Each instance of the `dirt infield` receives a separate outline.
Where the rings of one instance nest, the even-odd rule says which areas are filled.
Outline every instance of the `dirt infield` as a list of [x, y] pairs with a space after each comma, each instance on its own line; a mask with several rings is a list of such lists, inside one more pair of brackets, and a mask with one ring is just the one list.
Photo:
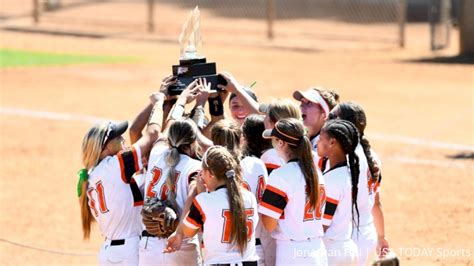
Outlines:
[[[352, 100], [363, 104], [368, 116], [367, 136], [382, 159], [384, 176], [381, 195], [386, 219], [386, 235], [392, 247], [401, 257], [403, 265], [467, 265], [473, 263], [474, 241], [473, 213], [474, 165], [472, 158], [474, 143], [474, 65], [422, 63], [416, 60], [433, 55], [427, 51], [426, 29], [421, 26], [414, 26], [408, 29], [408, 48], [402, 51], [394, 48], [365, 50], [360, 49], [305, 51], [282, 49], [277, 46], [251, 46], [248, 42], [232, 45], [227, 42], [206, 44], [203, 52], [211, 61], [217, 61], [219, 70], [228, 70], [244, 83], [249, 84], [257, 80], [256, 91], [262, 102], [277, 97], [290, 97], [293, 90], [319, 84], [338, 89], [343, 101]], [[81, 65], [62, 67], [0, 69], [0, 152], [0, 190], [0, 265], [96, 264], [95, 256], [102, 240], [97, 228], [93, 229], [92, 239], [88, 242], [82, 242], [79, 211], [76, 193], [76, 171], [81, 168], [80, 147], [83, 135], [91, 124], [87, 116], [132, 120], [147, 102], [148, 94], [158, 87], [161, 78], [171, 71], [171, 65], [177, 63], [178, 45], [166, 42], [134, 41], [127, 38], [112, 38], [94, 39], [19, 33], [1, 31], [0, 47], [20, 49], [101, 55], [134, 56], [144, 59], [138, 63], [105, 65]], [[440, 55], [455, 55], [457, 43], [452, 43], [453, 48]], [[31, 247], [75, 254], [60, 254], [37, 250]], [[472, 159], [452, 159], [452, 157], [469, 154]], [[66, 113], [71, 115], [58, 117], [56, 113]], [[35, 114], [24, 110], [45, 112]], [[26, 246], [15, 245], [6, 241], [18, 243]]]

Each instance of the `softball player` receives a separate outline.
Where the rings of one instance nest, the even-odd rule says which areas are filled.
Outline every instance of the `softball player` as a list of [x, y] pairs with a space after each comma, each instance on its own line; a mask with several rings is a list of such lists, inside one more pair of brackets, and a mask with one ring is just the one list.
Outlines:
[[349, 102], [338, 104], [331, 112], [330, 116], [352, 122], [358, 129], [360, 134], [359, 139], [359, 144], [356, 149], [356, 153], [359, 157], [360, 171], [358, 187], [357, 203], [359, 211], [360, 222], [358, 231], [353, 231], [352, 238], [358, 246], [359, 254], [359, 265], [365, 265], [370, 258], [374, 256], [376, 250], [380, 255], [384, 249], [389, 249], [388, 241], [385, 239], [383, 214], [379, 198], [379, 187], [381, 178], [380, 171], [381, 164], [373, 150], [371, 150], [369, 142], [364, 135], [364, 131], [367, 123], [365, 113], [361, 106], [355, 103]]
[[359, 213], [357, 203], [359, 171], [359, 160], [355, 152], [358, 142], [358, 132], [355, 126], [350, 122], [338, 119], [329, 121], [323, 126], [318, 144], [318, 153], [320, 157], [327, 157], [329, 160], [329, 169], [324, 172], [324, 176], [326, 184], [326, 206], [323, 218], [323, 223], [325, 231], [324, 238], [324, 242], [327, 248], [329, 265], [357, 265], [357, 260], [358, 254], [357, 247], [351, 238], [353, 227], [358, 229], [359, 219]]
[[[259, 110], [260, 112], [265, 114], [264, 124], [266, 129], [272, 129], [277, 121], [284, 118], [292, 118], [301, 119], [301, 113], [298, 107], [294, 103], [287, 99], [279, 99], [281, 100], [274, 101], [269, 104], [264, 104], [260, 105]], [[269, 175], [273, 170], [278, 168], [286, 163], [277, 152], [273, 147], [263, 153], [261, 157], [267, 168]]]
[[142, 157], [147, 157], [153, 143], [158, 137], [161, 127], [162, 113], [161, 108], [165, 95], [161, 95], [159, 100], [154, 104], [152, 115], [150, 116], [146, 132], [137, 142], [133, 144], [131, 150], [123, 150], [123, 139], [122, 135], [127, 129], [129, 123], [106, 123], [92, 127], [84, 137], [82, 147], [82, 160], [85, 168], [79, 172], [78, 193], [80, 200], [82, 224], [85, 239], [89, 239], [91, 226], [94, 218], [98, 223], [101, 233], [105, 237], [105, 241], [100, 250], [98, 257], [99, 265], [138, 265], [138, 246], [141, 229], [141, 218], [140, 213], [143, 199], [136, 182], [132, 177], [134, 173], [142, 169]]
[[[242, 152], [240, 148], [241, 138], [242, 132], [236, 123], [225, 120], [221, 120], [212, 127], [211, 134], [212, 140], [214, 144], [226, 147], [228, 150], [240, 164], [242, 173], [242, 180], [241, 180], [243, 187], [254, 194], [258, 203], [261, 199], [268, 175], [265, 165], [259, 158], [251, 156], [242, 157]], [[269, 247], [268, 254], [274, 254], [274, 249], [271, 250], [272, 246], [265, 241], [269, 236], [266, 232], [262, 232], [262, 227], [261, 223], [258, 223], [256, 231], [256, 253], [260, 258], [258, 262], [259, 265], [265, 265], [265, 248]], [[268, 245], [266, 246], [262, 246], [261, 235], [264, 234], [263, 239], [266, 239], [262, 242]]]
[[317, 144], [320, 131], [325, 122], [330, 111], [338, 102], [340, 96], [335, 91], [320, 87], [314, 87], [316, 88], [311, 88], [304, 91], [295, 91], [293, 94], [293, 98], [301, 102], [300, 107], [304, 124], [308, 130], [307, 134], [311, 141], [313, 151], [317, 152]]
[[262, 134], [265, 129], [264, 120], [264, 116], [260, 115], [249, 115], [242, 126], [242, 148], [244, 156], [253, 156], [259, 158], [262, 156], [263, 152], [273, 147], [271, 141], [263, 138]]
[[183, 225], [184, 236], [193, 237], [200, 228], [203, 232], [203, 256], [205, 265], [222, 264], [257, 265], [258, 257], [255, 252], [255, 231], [258, 220], [256, 199], [253, 194], [240, 185], [241, 175], [240, 167], [238, 163], [225, 147], [213, 146], [207, 150], [203, 157], [201, 174], [200, 178], [205, 184], [209, 193], [200, 193], [195, 197], [189, 213], [185, 219]]
[[[193, 158], [196, 154], [198, 145], [196, 141], [197, 135], [197, 128], [189, 121], [174, 120], [168, 130], [167, 143], [157, 143], [153, 148], [150, 154], [145, 181], [145, 186], [146, 198], [150, 198], [157, 197], [162, 200], [169, 200], [177, 207], [180, 218], [185, 208], [185, 202], [189, 194], [193, 194], [194, 181], [201, 167], [201, 162]], [[165, 253], [161, 252], [166, 248], [167, 239], [160, 239], [150, 234], [145, 230], [142, 234], [142, 238], [140, 242], [139, 257], [139, 265], [195, 265], [200, 264], [200, 254], [198, 249], [199, 245], [196, 237], [182, 239], [184, 240], [179, 251], [175, 253]]]
[[273, 146], [278, 153], [287, 163], [272, 172], [269, 177], [259, 209], [262, 221], [267, 231], [271, 232], [272, 237], [276, 239], [276, 265], [299, 265], [304, 264], [327, 265], [326, 251], [322, 240], [323, 230], [321, 219], [324, 208], [325, 196], [324, 181], [320, 172], [314, 164], [310, 141], [305, 135], [303, 123], [295, 119], [281, 119], [275, 125], [273, 129], [264, 130], [263, 137], [272, 139]]
[[229, 100], [229, 105], [230, 113], [233, 119], [241, 126], [248, 115], [258, 113], [258, 101], [257, 97], [253, 91], [249, 88], [240, 85], [236, 79], [228, 72], [223, 72], [219, 73], [226, 81], [228, 85], [218, 85], [219, 88], [231, 93]]

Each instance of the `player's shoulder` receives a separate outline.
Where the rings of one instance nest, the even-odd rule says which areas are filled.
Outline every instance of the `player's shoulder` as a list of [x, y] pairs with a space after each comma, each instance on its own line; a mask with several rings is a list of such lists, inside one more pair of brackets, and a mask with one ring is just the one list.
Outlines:
[[112, 180], [116, 179], [112, 175], [120, 174], [119, 161], [116, 154], [113, 156], [108, 156], [102, 159], [99, 164], [92, 169], [89, 174], [89, 181], [95, 180], [94, 179], [94, 177], [108, 177], [104, 180]]
[[278, 155], [277, 151], [273, 148], [272, 148], [270, 149], [269, 149], [262, 154], [260, 158], [264, 163], [271, 163], [279, 165], [282, 165], [283, 163], [283, 159]]
[[258, 167], [266, 170], [264, 162], [259, 158], [252, 156], [247, 156], [243, 158], [240, 163], [242, 168], [246, 167], [251, 168], [256, 168]]
[[156, 142], [158, 143], [155, 143], [150, 152], [150, 158], [152, 157], [156, 158], [159, 157], [164, 156], [169, 149], [168, 145], [166, 143], [160, 142]]
[[268, 182], [274, 185], [278, 184], [281, 186], [285, 186], [290, 182], [287, 182], [293, 180], [296, 178], [292, 178], [300, 172], [299, 168], [296, 168], [298, 164], [292, 163], [288, 163], [272, 171], [268, 178]]
[[350, 171], [348, 167], [346, 166], [343, 166], [332, 169], [330, 169], [323, 174], [325, 183], [328, 185], [334, 185], [340, 187], [342, 187], [348, 183], [350, 183], [351, 177]]

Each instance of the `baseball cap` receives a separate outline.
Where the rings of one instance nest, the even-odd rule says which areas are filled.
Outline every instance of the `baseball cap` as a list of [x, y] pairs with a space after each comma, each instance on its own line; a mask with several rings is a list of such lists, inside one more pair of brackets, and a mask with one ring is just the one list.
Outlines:
[[295, 146], [299, 145], [303, 136], [293, 136], [285, 132], [280, 128], [281, 126], [280, 122], [277, 122], [274, 128], [263, 131], [262, 136], [262, 137], [266, 139], [270, 139], [273, 137], [275, 137], [282, 140], [286, 142], [290, 145]]
[[303, 98], [307, 99], [307, 100], [317, 104], [320, 105], [326, 114], [326, 115], [329, 114], [330, 109], [328, 104], [320, 94], [317, 90], [311, 88], [309, 89], [304, 91], [300, 90], [295, 91], [293, 94], [294, 99], [298, 100], [299, 102]]
[[[256, 95], [250, 88], [246, 87], [243, 88], [243, 89], [246, 93], [247, 94], [254, 100], [257, 102], [258, 102], [257, 96]], [[229, 99], [231, 100], [236, 97], [238, 96], [234, 93], [231, 94]]]
[[122, 135], [127, 130], [128, 126], [128, 121], [122, 121], [124, 122], [117, 123], [109, 122], [106, 133], [104, 137], [103, 143], [103, 147], [104, 147], [112, 140]]

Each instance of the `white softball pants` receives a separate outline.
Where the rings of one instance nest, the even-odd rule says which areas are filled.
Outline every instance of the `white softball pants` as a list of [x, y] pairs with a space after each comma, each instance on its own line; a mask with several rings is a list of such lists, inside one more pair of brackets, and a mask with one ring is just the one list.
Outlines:
[[139, 265], [142, 266], [163, 265], [172, 266], [184, 265], [188, 266], [197, 265], [201, 265], [201, 257], [197, 247], [193, 245], [190, 245], [191, 247], [182, 248], [176, 252], [170, 253], [163, 253], [162, 251], [166, 248], [167, 240], [165, 239], [160, 239], [156, 237], [146, 237], [146, 236], [141, 239], [139, 247]]
[[103, 266], [114, 265], [134, 265], [132, 266], [138, 265], [138, 255], [139, 257], [138, 249], [140, 238], [139, 236], [134, 236], [136, 237], [125, 238], [123, 244], [117, 245], [111, 245], [116, 243], [111, 240], [107, 238], [102, 245], [98, 257], [99, 265]]
[[353, 266], [358, 265], [358, 250], [356, 245], [352, 239], [345, 240], [339, 241], [328, 239], [324, 239], [324, 243], [326, 247], [327, 252], [328, 266], [346, 266], [350, 265]]

